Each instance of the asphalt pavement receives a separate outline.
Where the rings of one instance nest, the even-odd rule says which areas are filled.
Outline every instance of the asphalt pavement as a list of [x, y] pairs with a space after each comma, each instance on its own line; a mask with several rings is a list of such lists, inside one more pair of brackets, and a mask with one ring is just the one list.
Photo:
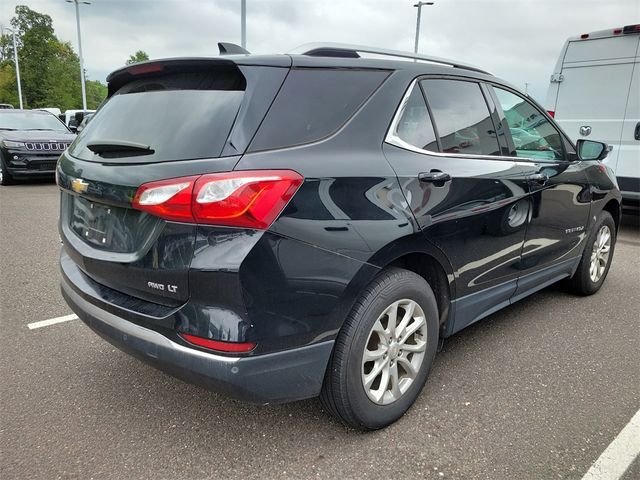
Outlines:
[[[363, 433], [347, 429], [328, 416], [317, 399], [276, 406], [258, 406], [240, 403], [169, 377], [113, 348], [76, 320], [31, 330], [27, 324], [72, 313], [59, 295], [57, 257], [60, 246], [57, 225], [59, 202], [55, 184], [41, 184], [0, 187], [0, 479], [130, 479], [279, 478], [393, 479], [416, 478], [485, 479], [580, 479], [640, 408], [640, 234], [637, 217], [625, 217], [609, 277], [598, 295], [577, 298], [554, 286], [501, 311], [448, 339], [437, 358], [428, 383], [415, 405], [399, 422], [379, 432]], [[624, 478], [631, 480], [640, 470], [637, 459]]]

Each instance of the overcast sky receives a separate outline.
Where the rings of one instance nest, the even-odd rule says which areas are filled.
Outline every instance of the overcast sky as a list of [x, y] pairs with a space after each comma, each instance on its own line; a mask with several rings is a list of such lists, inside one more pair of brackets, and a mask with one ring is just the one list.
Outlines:
[[[549, 78], [564, 41], [568, 36], [640, 22], [640, 0], [435, 0], [435, 6], [423, 7], [420, 52], [476, 64], [524, 89], [524, 82], [529, 82], [529, 93], [543, 103]], [[123, 65], [130, 54], [141, 48], [153, 58], [180, 56], [217, 56], [217, 41], [240, 43], [240, 0], [92, 0], [92, 5], [81, 5], [81, 20], [85, 66], [89, 78], [103, 81], [109, 72]], [[247, 48], [253, 53], [284, 53], [303, 43], [322, 41], [345, 42], [405, 50], [413, 50], [416, 8], [411, 0], [247, 0]], [[7, 25], [17, 4], [25, 4], [37, 11], [51, 15], [57, 36], [73, 44], [77, 51], [74, 8], [63, 0], [32, 0], [28, 1], [2, 0], [0, 4], [0, 23]]]

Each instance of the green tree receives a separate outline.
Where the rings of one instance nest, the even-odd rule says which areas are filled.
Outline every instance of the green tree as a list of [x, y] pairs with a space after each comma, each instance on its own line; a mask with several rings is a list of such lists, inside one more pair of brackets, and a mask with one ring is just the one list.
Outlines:
[[130, 55], [129, 59], [126, 61], [126, 65], [130, 65], [136, 63], [145, 61], [149, 60], [149, 55], [145, 52], [141, 50], [137, 50], [134, 55]]
[[[25, 108], [57, 107], [63, 110], [80, 108], [82, 104], [81, 95], [79, 59], [69, 42], [62, 42], [55, 35], [51, 17], [32, 10], [28, 7], [20, 5], [15, 8], [16, 15], [10, 22], [16, 33], [16, 40]], [[11, 35], [5, 34], [0, 39], [0, 103], [10, 103], [18, 105]], [[106, 86], [97, 81], [87, 81], [87, 108], [96, 108], [106, 96]]]
[[86, 80], [86, 91], [87, 105], [88, 109], [96, 109], [103, 102], [107, 95], [107, 86], [100, 82], [95, 80]]
[[14, 67], [13, 63], [7, 62], [0, 62], [0, 103], [9, 103], [18, 109], [19, 103], [17, 89], [17, 84]]

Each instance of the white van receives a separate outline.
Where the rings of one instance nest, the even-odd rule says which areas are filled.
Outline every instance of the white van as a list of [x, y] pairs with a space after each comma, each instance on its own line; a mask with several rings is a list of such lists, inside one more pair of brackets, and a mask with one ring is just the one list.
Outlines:
[[563, 47], [551, 78], [545, 107], [573, 140], [586, 137], [607, 143], [614, 148], [604, 161], [615, 171], [624, 200], [637, 204], [640, 199], [640, 24], [588, 33], [568, 39]]

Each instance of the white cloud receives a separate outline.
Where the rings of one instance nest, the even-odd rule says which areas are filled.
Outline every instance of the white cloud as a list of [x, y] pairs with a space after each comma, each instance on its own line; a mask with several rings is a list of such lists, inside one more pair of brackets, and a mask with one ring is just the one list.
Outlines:
[[[424, 7], [420, 51], [476, 64], [522, 88], [527, 81], [531, 92], [538, 100], [544, 100], [548, 79], [566, 37], [590, 31], [621, 26], [640, 21], [640, 2], [632, 0], [436, 0], [436, 6]], [[90, 77], [103, 80], [109, 72], [121, 66], [130, 54], [140, 49], [147, 51], [152, 58], [179, 56], [209, 56], [217, 54], [216, 41], [240, 42], [240, 0], [93, 0], [93, 4], [81, 6], [81, 15], [85, 64]], [[247, 0], [248, 49], [255, 53], [278, 53], [290, 50], [299, 44], [317, 41], [338, 41], [405, 50], [413, 49], [416, 9], [413, 0]], [[31, 9], [51, 15], [58, 37], [76, 44], [74, 7], [62, 0], [33, 0], [15, 3], [5, 0], [0, 7], [0, 22], [8, 24], [16, 4], [27, 3]]]

